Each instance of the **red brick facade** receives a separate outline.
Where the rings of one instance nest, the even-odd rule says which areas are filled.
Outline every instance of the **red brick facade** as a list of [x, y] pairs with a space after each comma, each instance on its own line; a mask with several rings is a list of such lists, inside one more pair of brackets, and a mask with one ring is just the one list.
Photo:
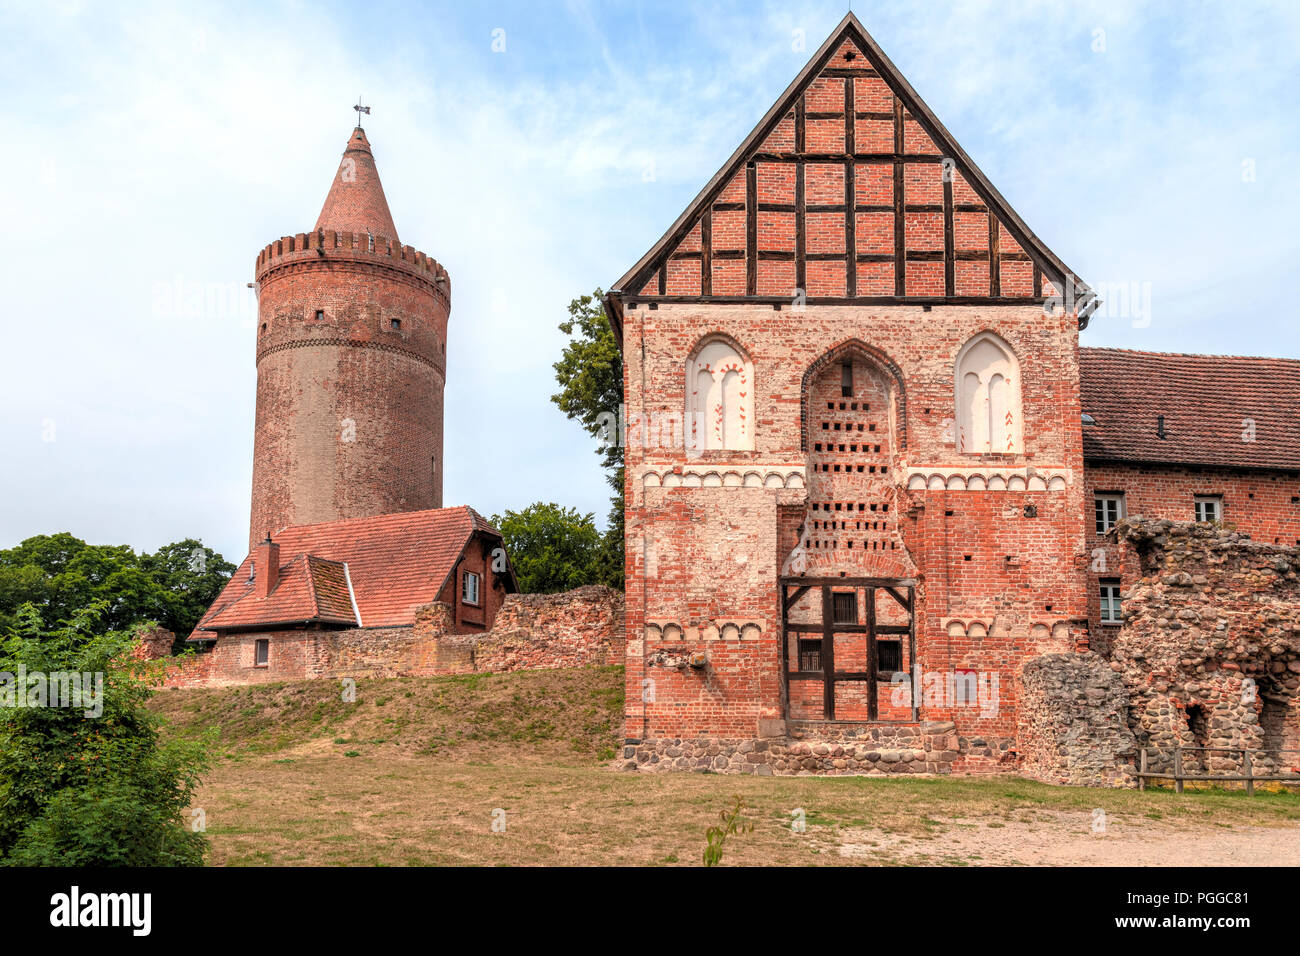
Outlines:
[[[623, 349], [626, 399], [627, 766], [718, 767], [756, 772], [877, 772], [1017, 769], [1028, 757], [1049, 777], [1053, 750], [1043, 731], [1071, 719], [1068, 689], [1081, 680], [1107, 700], [1123, 698], [1103, 660], [1079, 651], [1109, 651], [1109, 626], [1099, 623], [1101, 582], [1129, 582], [1095, 531], [1094, 494], [1124, 491], [1130, 513], [1192, 521], [1194, 495], [1218, 495], [1222, 519], [1266, 542], [1300, 542], [1300, 419], [1277, 398], [1300, 373], [1300, 363], [1079, 350], [1079, 334], [1095, 304], [1089, 290], [1024, 225], [850, 14], [740, 148], [654, 247], [611, 289], [605, 307]], [[1074, 755], [1067, 777], [1124, 780], [1124, 771]], [[1023, 688], [1033, 688], [1032, 705], [1021, 714]]]
[[[626, 359], [627, 733], [630, 760], [660, 760], [665, 738], [782, 739], [894, 733], [913, 741], [891, 770], [1014, 768], [1018, 674], [1026, 657], [1087, 645], [1078, 341], [1086, 289], [1024, 226], [850, 15], [737, 153], [650, 253], [617, 284], [605, 303]], [[784, 748], [777, 767], [807, 769]]]
[[354, 131], [315, 229], [272, 242], [257, 257], [259, 324], [256, 349], [258, 372], [250, 546], [284, 527], [354, 517], [439, 508], [442, 503], [443, 409], [450, 288], [447, 272], [432, 258], [398, 242], [364, 131]]

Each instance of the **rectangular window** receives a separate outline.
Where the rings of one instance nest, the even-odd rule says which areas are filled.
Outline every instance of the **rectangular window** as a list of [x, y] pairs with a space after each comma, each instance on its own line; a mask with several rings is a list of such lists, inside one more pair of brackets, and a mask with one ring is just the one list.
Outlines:
[[851, 363], [847, 362], [842, 365], [841, 382], [841, 397], [850, 398], [853, 394], [853, 372]]
[[817, 672], [822, 671], [821, 654], [821, 647], [822, 641], [818, 639], [807, 639], [799, 638], [798, 643], [799, 670], [806, 672], [812, 671]]
[[838, 624], [858, 624], [857, 609], [857, 592], [838, 592], [832, 594], [833, 610], [833, 623]]
[[255, 666], [263, 667], [269, 665], [269, 639], [257, 639], [255, 642]]
[[1194, 496], [1194, 514], [1196, 522], [1214, 522], [1222, 520], [1222, 501], [1221, 496]]
[[1122, 623], [1120, 583], [1113, 580], [1104, 582], [1100, 586], [1100, 619], [1103, 624], [1118, 624]]
[[902, 640], [878, 640], [877, 645], [877, 673], [880, 678], [887, 679], [894, 673], [902, 670]]
[[1123, 493], [1109, 493], [1095, 495], [1095, 525], [1097, 534], [1105, 534], [1119, 520], [1125, 516], [1125, 499]]
[[465, 604], [477, 605], [480, 603], [479, 594], [479, 574], [466, 571], [463, 578], [462, 598]]

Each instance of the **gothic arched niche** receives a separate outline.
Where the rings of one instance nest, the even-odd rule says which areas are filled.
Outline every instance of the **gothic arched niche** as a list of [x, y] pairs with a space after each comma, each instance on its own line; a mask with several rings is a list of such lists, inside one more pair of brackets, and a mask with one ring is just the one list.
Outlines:
[[904, 443], [905, 399], [901, 375], [896, 365], [878, 350], [853, 340], [835, 348], [811, 365], [803, 380], [802, 411], [808, 478], [806, 511], [799, 543], [783, 563], [785, 573], [827, 575], [839, 573], [890, 578], [909, 578], [916, 572], [898, 528], [899, 476], [896, 472]]
[[1020, 379], [1018, 363], [1011, 349], [1001, 338], [990, 332], [982, 332], [970, 339], [958, 353], [954, 379], [955, 386], [958, 451], [965, 454], [1015, 454], [1023, 451], [1023, 430]]
[[752, 362], [746, 353], [729, 338], [717, 335], [705, 338], [688, 359], [686, 369], [687, 405], [686, 446], [693, 450], [752, 450], [754, 446], [754, 375]]

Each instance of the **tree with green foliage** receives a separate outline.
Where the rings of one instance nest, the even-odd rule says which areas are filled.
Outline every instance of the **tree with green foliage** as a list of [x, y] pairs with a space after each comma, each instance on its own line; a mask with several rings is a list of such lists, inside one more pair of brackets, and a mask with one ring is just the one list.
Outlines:
[[[138, 661], [130, 655], [136, 635], [105, 628], [109, 602], [97, 600], [56, 628], [45, 627], [38, 609], [28, 604], [17, 610], [17, 625], [0, 638], [0, 863], [24, 866], [157, 866], [202, 865], [207, 848], [206, 836], [190, 827], [186, 812], [207, 762], [201, 742], [164, 740], [158, 733], [159, 719], [145, 707], [159, 663]], [[73, 706], [54, 706], [53, 691], [58, 675], [91, 675], [99, 680], [93, 708], [84, 697]], [[37, 698], [32, 679], [48, 681], [49, 692]]]
[[236, 567], [194, 538], [163, 546], [156, 553], [138, 555], [128, 546], [90, 545], [67, 532], [30, 537], [12, 549], [0, 550], [0, 630], [17, 626], [17, 609], [27, 603], [36, 608], [45, 626], [54, 626], [96, 601], [105, 602], [104, 625], [112, 630], [121, 630], [144, 620], [155, 621], [182, 638], [188, 635], [234, 572]]
[[569, 319], [559, 325], [560, 331], [571, 338], [554, 367], [561, 390], [550, 398], [569, 418], [578, 421], [598, 442], [596, 450], [613, 492], [607, 530], [602, 541], [601, 555], [602, 578], [615, 587], [622, 587], [624, 568], [624, 502], [623, 498], [624, 452], [622, 441], [623, 365], [618, 343], [603, 310], [603, 291], [598, 288], [592, 294], [573, 299], [569, 306]]
[[493, 515], [492, 522], [501, 533], [521, 590], [525, 593], [554, 593], [589, 584], [612, 584], [606, 562], [603, 537], [595, 525], [593, 516], [553, 503], [537, 502], [520, 512], [506, 511], [504, 515]]

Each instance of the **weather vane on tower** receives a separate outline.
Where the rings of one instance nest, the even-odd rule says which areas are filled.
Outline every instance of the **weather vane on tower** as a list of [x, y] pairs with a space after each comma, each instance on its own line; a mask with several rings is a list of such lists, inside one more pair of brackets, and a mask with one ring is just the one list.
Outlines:
[[359, 93], [358, 99], [358, 103], [352, 107], [357, 113], [357, 125], [359, 129], [361, 125], [361, 115], [364, 114], [369, 115], [371, 111], [371, 107], [361, 105], [361, 97]]

